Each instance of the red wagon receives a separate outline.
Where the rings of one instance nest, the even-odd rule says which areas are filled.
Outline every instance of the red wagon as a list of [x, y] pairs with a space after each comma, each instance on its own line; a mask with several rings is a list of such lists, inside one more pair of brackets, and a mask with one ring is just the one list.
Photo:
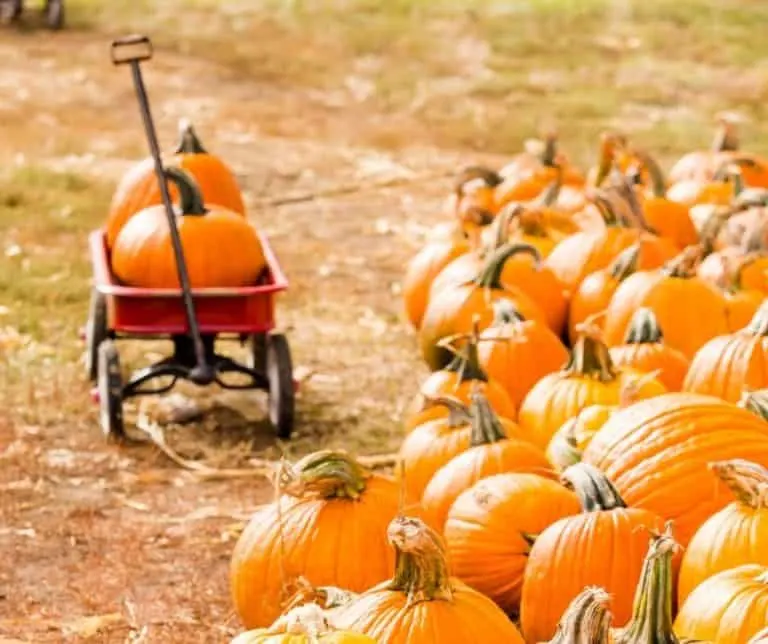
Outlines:
[[[102, 427], [107, 437], [122, 438], [124, 434], [122, 407], [124, 399], [135, 396], [166, 393], [182, 378], [199, 385], [216, 383], [227, 389], [259, 389], [268, 391], [270, 420], [281, 438], [290, 438], [294, 420], [294, 385], [289, 345], [283, 334], [273, 333], [276, 294], [286, 289], [288, 283], [265, 236], [259, 234], [266, 261], [266, 269], [257, 283], [248, 287], [191, 289], [190, 285], [147, 100], [138, 63], [151, 57], [151, 44], [146, 37], [133, 36], [113, 43], [113, 62], [131, 64], [141, 108], [169, 222], [181, 288], [137, 288], [120, 284], [113, 274], [104, 229], [91, 233], [89, 243], [94, 279], [86, 334], [88, 375], [97, 385]], [[116, 341], [125, 338], [153, 339], [168, 338], [173, 342], [173, 354], [133, 374], [127, 382], [123, 381]], [[249, 364], [243, 364], [216, 352], [216, 341], [227, 334], [250, 344]], [[227, 373], [246, 377], [236, 382], [227, 379]], [[152, 388], [151, 382], [163, 377], [167, 381]]]

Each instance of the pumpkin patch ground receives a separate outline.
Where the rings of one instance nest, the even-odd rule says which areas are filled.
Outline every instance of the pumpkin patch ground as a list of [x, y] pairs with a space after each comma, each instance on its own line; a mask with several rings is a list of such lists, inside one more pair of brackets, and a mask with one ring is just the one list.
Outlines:
[[[446, 222], [446, 201], [458, 171], [472, 164], [502, 169], [524, 148], [524, 142], [556, 123], [558, 145], [585, 178], [597, 172], [600, 132], [619, 129], [669, 171], [684, 153], [707, 148], [717, 111], [736, 110], [742, 147], [754, 155], [768, 154], [768, 122], [764, 118], [768, 69], [754, 64], [755, 52], [765, 52], [763, 5], [674, 0], [573, 3], [533, 0], [511, 13], [492, 0], [457, 3], [418, 2], [266, 3], [166, 0], [69, 0], [66, 30], [53, 34], [26, 20], [19, 28], [0, 24], [0, 495], [0, 642], [226, 642], [243, 630], [231, 600], [228, 573], [233, 548], [257, 505], [273, 500], [274, 491], [258, 460], [297, 459], [321, 447], [365, 455], [397, 452], [404, 435], [402, 421], [428, 372], [419, 355], [418, 340], [402, 309], [406, 263], [424, 246], [432, 228]], [[148, 154], [129, 78], [110, 64], [108, 44], [115, 36], [146, 31], [156, 44], [155, 57], [144, 70], [163, 150], [176, 149], [178, 120], [189, 118], [206, 149], [226, 159], [243, 191], [246, 215], [267, 236], [292, 284], [278, 304], [278, 324], [290, 338], [299, 388], [295, 438], [279, 446], [266, 419], [264, 395], [181, 386], [173, 396], [127, 404], [129, 425], [143, 417], [159, 424], [175, 454], [211, 469], [190, 472], [147, 443], [122, 447], [106, 443], [99, 429], [97, 406], [91, 404], [79, 332], [87, 316], [91, 274], [86, 235], [104, 223], [115, 187], [125, 172]], [[125, 368], [140, 368], [168, 352], [165, 344], [141, 342], [120, 347]], [[534, 244], [544, 213], [510, 224]], [[581, 196], [566, 180], [559, 203]], [[229, 476], [218, 469], [251, 468], [254, 476]], [[247, 349], [231, 344], [233, 354], [243, 359]], [[636, 270], [655, 270], [647, 256]], [[558, 174], [547, 165], [547, 181]]]

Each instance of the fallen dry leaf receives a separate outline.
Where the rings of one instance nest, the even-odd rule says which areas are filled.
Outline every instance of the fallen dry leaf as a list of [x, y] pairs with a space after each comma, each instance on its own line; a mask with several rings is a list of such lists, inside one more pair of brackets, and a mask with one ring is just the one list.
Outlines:
[[110, 613], [108, 614], [76, 618], [62, 624], [62, 633], [67, 636], [76, 636], [86, 638], [92, 637], [98, 634], [103, 630], [109, 627], [125, 623], [125, 617], [120, 613]]

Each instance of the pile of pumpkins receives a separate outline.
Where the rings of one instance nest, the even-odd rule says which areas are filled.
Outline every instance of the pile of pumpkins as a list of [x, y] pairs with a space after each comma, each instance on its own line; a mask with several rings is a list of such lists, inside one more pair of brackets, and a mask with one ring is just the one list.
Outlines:
[[283, 469], [275, 501], [259, 509], [237, 542], [230, 566], [234, 606], [246, 630], [233, 642], [378, 642], [382, 644], [564, 643], [642, 643], [699, 641], [726, 644], [768, 643], [768, 178], [768, 161], [739, 150], [733, 121], [721, 120], [713, 148], [684, 155], [665, 177], [653, 158], [616, 133], [602, 136], [598, 165], [583, 175], [558, 148], [553, 135], [522, 153], [499, 171], [474, 166], [462, 172], [446, 207], [447, 221], [412, 260], [405, 279], [405, 307], [430, 372], [408, 408], [395, 476], [372, 473], [346, 452], [322, 450]]
[[[267, 266], [260, 238], [254, 227], [247, 221], [243, 197], [234, 174], [221, 158], [206, 152], [189, 120], [181, 120], [179, 145], [164, 168], [170, 195], [175, 205], [177, 226], [192, 288], [240, 287], [255, 284]], [[177, 269], [166, 212], [164, 208], [153, 158], [147, 158], [130, 168], [121, 179], [112, 198], [105, 227], [105, 239], [113, 273], [120, 282], [130, 286], [146, 288], [179, 288]]]

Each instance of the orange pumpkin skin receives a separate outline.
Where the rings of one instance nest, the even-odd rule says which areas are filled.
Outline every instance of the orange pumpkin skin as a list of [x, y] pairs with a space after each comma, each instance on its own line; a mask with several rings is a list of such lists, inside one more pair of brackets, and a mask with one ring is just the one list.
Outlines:
[[620, 408], [620, 405], [607, 405], [598, 404], [587, 406], [578, 412], [576, 416], [569, 419], [555, 432], [546, 449], [547, 458], [557, 471], [562, 471], [581, 461], [582, 454], [593, 437], [616, 410]]
[[[510, 397], [516, 409], [521, 405], [523, 400], [533, 386], [543, 377], [560, 369], [568, 360], [568, 352], [562, 342], [545, 324], [532, 320], [524, 320], [510, 303], [502, 301], [496, 304], [494, 323], [480, 334], [478, 346], [479, 363], [491, 380], [499, 383]], [[506, 415], [503, 411], [493, 406], [502, 415]]]
[[675, 633], [680, 637], [710, 641], [719, 644], [741, 644], [759, 633], [768, 623], [768, 566], [748, 564], [721, 572], [707, 579], [690, 594], [680, 610], [674, 624]]
[[515, 438], [508, 438], [503, 426], [481, 395], [474, 393], [473, 398], [473, 409], [471, 447], [445, 464], [432, 476], [421, 497], [422, 515], [427, 523], [437, 531], [442, 532], [447, 514], [456, 498], [480, 479], [490, 475], [508, 472], [530, 472], [554, 479], [555, 474], [542, 451], [529, 442]]
[[691, 361], [682, 352], [665, 344], [661, 329], [651, 309], [641, 308], [634, 315], [624, 343], [610, 349], [610, 355], [613, 362], [617, 367], [631, 368], [644, 373], [658, 372], [657, 378], [668, 391], [680, 391]]
[[[170, 160], [170, 164], [189, 172], [199, 186], [205, 203], [214, 204], [228, 210], [244, 215], [246, 211], [241, 192], [234, 174], [220, 158], [205, 152], [190, 123], [181, 122], [180, 127], [180, 142], [174, 157]], [[150, 158], [142, 161], [130, 169], [120, 181], [113, 196], [108, 213], [106, 227], [106, 237], [108, 246], [112, 248], [121, 229], [132, 216], [148, 207], [163, 204], [155, 172], [154, 161]], [[178, 195], [175, 186], [170, 186], [171, 196], [174, 200]]]
[[[386, 540], [386, 527], [398, 511], [398, 487], [391, 479], [367, 473], [345, 453], [323, 451], [309, 455], [293, 466], [294, 475], [280, 499], [257, 510], [236, 543], [230, 564], [231, 586], [235, 609], [247, 629], [264, 627], [273, 623], [282, 612], [281, 597], [284, 579], [289, 584], [303, 577], [314, 586], [336, 586], [359, 593], [388, 578], [394, 570], [394, 556]], [[351, 555], [356, 558], [344, 564]]]
[[762, 419], [748, 411], [714, 397], [685, 393], [670, 393], [648, 400], [643, 400], [615, 413], [596, 434], [583, 455], [583, 461], [599, 468], [612, 480], [623, 497], [631, 505], [655, 512], [674, 523], [678, 540], [685, 547], [695, 532], [704, 521], [727, 504], [729, 498], [724, 485], [713, 480], [707, 466], [710, 461], [747, 458], [762, 465], [768, 465], [768, 426]]
[[523, 644], [523, 640], [516, 627], [492, 601], [449, 574], [444, 545], [438, 535], [419, 520], [401, 516], [393, 521], [388, 530], [388, 538], [397, 550], [395, 575], [392, 579], [369, 590], [350, 602], [332, 611], [329, 618], [336, 627], [362, 633], [387, 644], [414, 644], [418, 642], [433, 644], [484, 644], [491, 642]]
[[572, 481], [585, 509], [592, 510], [556, 521], [538, 535], [529, 554], [524, 581], [521, 605], [521, 626], [527, 642], [549, 641], [554, 635], [560, 618], [572, 600], [587, 586], [598, 586], [610, 593], [615, 626], [624, 626], [632, 616], [633, 596], [642, 572], [650, 529], [661, 533], [664, 521], [657, 515], [645, 510], [627, 507], [600, 473], [579, 463], [565, 471], [562, 478]]
[[[193, 288], [237, 287], [254, 284], [267, 266], [260, 240], [255, 230], [242, 215], [214, 206], [206, 210], [199, 190], [190, 175], [178, 169], [166, 168], [166, 174], [175, 184], [181, 200], [176, 221], [187, 266], [190, 283]], [[150, 206], [131, 217], [123, 227], [115, 240], [111, 260], [113, 271], [118, 279], [132, 286], [150, 288], [179, 288], [177, 267], [164, 206]]]
[[402, 284], [402, 288], [405, 310], [408, 321], [415, 329], [419, 328], [426, 308], [430, 289], [433, 281], [443, 268], [456, 258], [469, 251], [469, 245], [461, 231], [455, 228], [452, 233], [429, 241], [409, 262]]
[[724, 292], [728, 322], [728, 332], [735, 332], [740, 330], [747, 326], [759, 309], [766, 297], [766, 293], [755, 290], [737, 290], [730, 292]]
[[527, 473], [506, 473], [484, 478], [461, 494], [449, 510], [444, 531], [447, 548], [454, 574], [470, 586], [492, 599], [508, 614], [516, 614], [519, 608], [523, 584], [523, 576], [531, 547], [530, 539], [558, 520], [579, 513], [580, 508], [577, 496], [554, 480]]
[[680, 606], [700, 583], [718, 573], [745, 564], [760, 564], [768, 567], [768, 496], [764, 495], [768, 487], [768, 470], [748, 461], [734, 460], [712, 463], [710, 468], [730, 488], [736, 499], [711, 517], [699, 528], [688, 545], [682, 561], [678, 583], [678, 597]]
[[714, 338], [701, 347], [692, 360], [683, 385], [683, 391], [716, 396], [733, 403], [738, 402], [745, 390], [756, 390], [768, 386], [768, 301], [761, 308], [747, 327], [734, 333]]

